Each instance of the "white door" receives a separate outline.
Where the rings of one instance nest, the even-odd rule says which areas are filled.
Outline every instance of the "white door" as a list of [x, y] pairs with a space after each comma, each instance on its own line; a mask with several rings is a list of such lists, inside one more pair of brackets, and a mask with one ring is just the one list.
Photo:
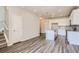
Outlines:
[[13, 18], [12, 23], [12, 34], [11, 37], [12, 35], [12, 40], [14, 43], [18, 42], [22, 40], [22, 16], [18, 15], [16, 15], [16, 14], [12, 16], [12, 20]]

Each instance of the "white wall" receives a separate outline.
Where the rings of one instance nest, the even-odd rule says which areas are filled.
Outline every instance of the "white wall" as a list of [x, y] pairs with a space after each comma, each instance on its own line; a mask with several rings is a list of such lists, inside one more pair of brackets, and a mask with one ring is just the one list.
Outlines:
[[43, 22], [41, 22], [45, 24], [41, 25], [42, 28], [40, 29], [42, 30], [41, 33], [45, 33], [45, 30], [51, 30], [51, 24], [54, 23], [58, 23], [58, 26], [66, 26], [70, 25], [69, 20], [71, 20], [67, 17], [63, 17], [61, 18], [49, 19], [42, 19]]
[[0, 6], [0, 33], [3, 29], [4, 31], [4, 25], [5, 13], [5, 8], [2, 6]]
[[45, 30], [48, 29], [49, 29], [49, 20], [44, 19], [40, 19], [40, 27], [41, 33], [45, 33]]
[[23, 35], [24, 39], [28, 39], [39, 36], [40, 30], [40, 22], [39, 17], [38, 17], [35, 15], [29, 12], [25, 11], [23, 15]]
[[[40, 21], [39, 23], [39, 18], [35, 15], [32, 13], [28, 12], [25, 10], [19, 7], [7, 7], [8, 14], [7, 12], [8, 16], [9, 22], [9, 39], [7, 40], [8, 46], [9, 46], [17, 42], [26, 40], [39, 36], [39, 32], [40, 26], [39, 28], [40, 23], [39, 25]], [[13, 28], [17, 26], [16, 20], [17, 22], [17, 19], [19, 23], [20, 19], [22, 22], [22, 26], [21, 24], [22, 28], [22, 31], [17, 32], [17, 30], [20, 30], [18, 28], [14, 29], [16, 28]], [[20, 36], [19, 35], [19, 32], [23, 33], [22, 34], [22, 40], [21, 38], [17, 40], [16, 41], [16, 37]], [[16, 24], [13, 23], [14, 21]], [[20, 18], [18, 18], [18, 17], [19, 17]], [[20, 25], [19, 24], [19, 26], [20, 26]], [[15, 34], [15, 35], [14, 36], [14, 34]]]

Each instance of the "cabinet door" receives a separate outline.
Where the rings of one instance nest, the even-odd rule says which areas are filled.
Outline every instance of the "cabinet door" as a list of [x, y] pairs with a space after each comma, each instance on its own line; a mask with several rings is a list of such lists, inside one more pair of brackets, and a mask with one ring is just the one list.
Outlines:
[[76, 11], [73, 11], [71, 15], [72, 15], [71, 18], [71, 24], [74, 25], [79, 25], [79, 10], [74, 10]]

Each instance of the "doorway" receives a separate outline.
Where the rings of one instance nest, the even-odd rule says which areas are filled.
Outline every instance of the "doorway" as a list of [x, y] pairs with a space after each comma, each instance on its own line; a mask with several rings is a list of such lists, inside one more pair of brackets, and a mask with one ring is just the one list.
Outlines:
[[58, 28], [58, 23], [52, 23], [51, 26], [51, 30], [57, 30]]

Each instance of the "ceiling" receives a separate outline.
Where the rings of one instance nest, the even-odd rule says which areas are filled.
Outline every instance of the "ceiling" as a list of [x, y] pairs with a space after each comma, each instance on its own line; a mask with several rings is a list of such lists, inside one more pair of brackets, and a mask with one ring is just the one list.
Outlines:
[[70, 16], [69, 15], [71, 12], [75, 7], [73, 6], [26, 6], [28, 7], [25, 6], [23, 7], [21, 8], [23, 8], [30, 12], [31, 12], [41, 17], [48, 18], [50, 19], [51, 18], [64, 17]]

